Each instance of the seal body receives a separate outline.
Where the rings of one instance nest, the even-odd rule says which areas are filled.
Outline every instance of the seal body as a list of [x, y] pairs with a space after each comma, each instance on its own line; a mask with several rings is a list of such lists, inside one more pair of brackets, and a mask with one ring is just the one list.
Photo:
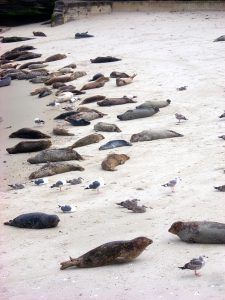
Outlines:
[[80, 139], [74, 143], [71, 147], [72, 148], [82, 147], [88, 145], [95, 143], [97, 143], [103, 139], [104, 139], [104, 136], [100, 134], [91, 134], [85, 137]]
[[35, 139], [50, 138], [50, 136], [43, 133], [37, 130], [35, 130], [28, 128], [23, 128], [9, 135], [9, 138], [22, 138], [31, 139]]
[[78, 78], [86, 75], [88, 73], [81, 71], [77, 71], [69, 75], [56, 76], [49, 79], [49, 80], [44, 83], [47, 85], [52, 85], [54, 83], [58, 82], [63, 83], [71, 81], [78, 79]]
[[53, 128], [53, 134], [59, 136], [74, 136], [74, 135], [73, 133], [69, 133], [66, 129], [57, 127], [55, 128]]
[[105, 99], [107, 97], [100, 95], [94, 95], [96, 96], [92, 96], [84, 99], [81, 103], [82, 104], [86, 104], [95, 102], [100, 101]]
[[120, 105], [130, 103], [135, 103], [137, 102], [132, 99], [125, 96], [121, 98], [107, 98], [101, 101], [99, 101], [96, 103], [100, 106], [107, 106]]
[[77, 119], [77, 120], [70, 117], [67, 117], [65, 120], [71, 124], [73, 126], [86, 126], [91, 124], [91, 122], [84, 119]]
[[8, 221], [10, 222], [5, 222], [4, 225], [7, 225], [21, 228], [38, 229], [42, 229], [56, 227], [58, 224], [60, 220], [58, 216], [56, 215], [51, 215], [39, 212], [35, 212], [37, 213], [29, 213], [20, 215], [12, 220]]
[[134, 134], [132, 135], [130, 141], [132, 142], [149, 141], [160, 139], [170, 138], [177, 137], [182, 137], [183, 135], [171, 130], [145, 130], [141, 132], [136, 134]]
[[216, 222], [204, 221], [197, 221], [183, 222], [179, 221], [172, 224], [169, 230], [169, 232], [177, 235], [182, 241], [190, 243], [215, 244], [225, 244], [225, 224]]
[[105, 150], [112, 149], [118, 147], [128, 146], [132, 146], [132, 144], [124, 140], [112, 140], [101, 146], [100, 146], [99, 150]]
[[164, 101], [147, 101], [140, 105], [135, 108], [140, 109], [144, 108], [142, 109], [148, 108], [146, 109], [153, 107], [162, 108], [167, 106], [170, 105], [171, 101], [171, 100], [168, 99]]
[[120, 128], [117, 125], [103, 122], [98, 122], [98, 123], [94, 125], [94, 130], [96, 131], [111, 132], [121, 132]]
[[128, 78], [131, 77], [127, 74], [123, 72], [120, 72], [114, 71], [110, 73], [110, 77], [113, 78]]
[[50, 56], [44, 60], [46, 61], [44, 62], [50, 62], [59, 60], [63, 59], [67, 57], [65, 54], [56, 54], [54, 55]]
[[84, 90], [99, 88], [104, 86], [107, 81], [109, 81], [109, 78], [107, 77], [101, 77], [96, 80], [92, 82], [90, 82], [84, 85], [81, 89], [81, 91]]
[[70, 119], [79, 120], [79, 119], [83, 119], [87, 121], [91, 121], [96, 119], [101, 118], [105, 115], [104, 114], [94, 111], [84, 111], [82, 112], [83, 111], [79, 112], [71, 116]]
[[19, 143], [13, 147], [11, 148], [7, 148], [6, 151], [10, 154], [25, 153], [30, 152], [34, 152], [46, 149], [50, 147], [52, 143], [48, 139], [48, 141], [39, 140], [41, 141], [24, 141]]
[[129, 161], [130, 157], [124, 154], [109, 154], [103, 161], [101, 165], [104, 170], [109, 171], [113, 171], [117, 170], [114, 168], [119, 165], [124, 164], [128, 159]]
[[118, 86], [122, 86], [132, 83], [134, 78], [136, 75], [137, 74], [133, 74], [133, 75], [127, 78], [116, 78], [116, 85]]
[[144, 237], [138, 237], [132, 240], [124, 241], [115, 241], [104, 244], [88, 252], [81, 256], [76, 259], [70, 259], [69, 261], [61, 263], [61, 270], [71, 267], [75, 266], [79, 268], [86, 268], [97, 267], [106, 265], [120, 262], [121, 263], [129, 262], [139, 256], [143, 252], [145, 248], [153, 242], [151, 239]]
[[147, 109], [139, 109], [129, 110], [122, 114], [117, 116], [117, 118], [121, 120], [121, 121], [130, 120], [141, 118], [149, 117], [159, 112], [159, 109], [157, 108], [152, 108], [154, 107]]
[[107, 57], [98, 57], [94, 59], [90, 59], [91, 63], [103, 63], [114, 62], [122, 60], [115, 57], [109, 56], [105, 56]]

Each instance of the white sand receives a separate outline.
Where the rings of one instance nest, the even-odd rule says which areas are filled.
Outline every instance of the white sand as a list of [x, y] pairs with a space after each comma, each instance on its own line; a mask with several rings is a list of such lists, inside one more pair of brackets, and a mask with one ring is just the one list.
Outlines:
[[[26, 189], [18, 191], [1, 191], [1, 223], [22, 213], [37, 211], [59, 214], [61, 221], [56, 229], [48, 230], [26, 230], [2, 226], [0, 239], [1, 245], [1, 299], [19, 300], [54, 299], [117, 299], [121, 300], [152, 299], [225, 299], [225, 253], [223, 245], [207, 245], [185, 244], [167, 231], [170, 226], [176, 220], [205, 220], [225, 222], [224, 207], [224, 193], [215, 192], [212, 186], [224, 184], [224, 142], [218, 139], [218, 135], [225, 134], [224, 121], [217, 117], [224, 111], [224, 74], [225, 66], [224, 43], [212, 43], [214, 39], [224, 34], [225, 12], [198, 12], [190, 13], [117, 13], [93, 17], [53, 28], [36, 24], [12, 28], [6, 35], [31, 36], [34, 30], [44, 31], [48, 37], [32, 40], [26, 43], [38, 47], [36, 51], [43, 54], [43, 58], [56, 53], [66, 53], [69, 58], [49, 64], [49, 69], [54, 70], [72, 62], [77, 63], [77, 70], [86, 70], [88, 75], [73, 82], [78, 89], [98, 71], [108, 75], [114, 70], [138, 74], [133, 84], [118, 88], [113, 78], [101, 89], [88, 91], [85, 96], [100, 94], [112, 97], [134, 94], [138, 96], [138, 103], [153, 99], [161, 100], [172, 99], [171, 105], [150, 118], [121, 122], [115, 116], [137, 105], [133, 104], [101, 108], [94, 104], [87, 105], [109, 114], [102, 121], [115, 123], [122, 129], [122, 133], [103, 133], [105, 140], [97, 144], [76, 149], [79, 153], [86, 156], [86, 160], [80, 163], [85, 168], [85, 172], [75, 172], [49, 177], [50, 184], [61, 178], [84, 177], [85, 183], [103, 175], [106, 185], [100, 194], [85, 190], [82, 185], [67, 187], [60, 193], [46, 186], [40, 187], [33, 186], [28, 180], [28, 174], [39, 167], [29, 165], [26, 161], [31, 155], [26, 154], [9, 156], [5, 151], [6, 147], [16, 144], [19, 140], [7, 140], [8, 134], [22, 127], [30, 126], [37, 113], [48, 122], [41, 131], [49, 133], [55, 123], [51, 119], [61, 111], [51, 111], [45, 105], [53, 99], [53, 95], [39, 100], [28, 95], [37, 85], [14, 81], [10, 87], [1, 89], [1, 105], [5, 106], [2, 114], [4, 121], [1, 125], [1, 165], [5, 182], [27, 181]], [[145, 235], [154, 241], [138, 259], [128, 264], [89, 269], [70, 269], [61, 272], [58, 265], [70, 256], [77, 257], [94, 247], [109, 241], [132, 238]], [[99, 146], [111, 139], [123, 138], [129, 140], [131, 134], [150, 128], [166, 128], [184, 134], [183, 138], [137, 143], [130, 147], [118, 148], [114, 152], [128, 154], [131, 158], [125, 165], [118, 167], [118, 171], [112, 173], [101, 170], [100, 163], [110, 151], [98, 151]], [[76, 137], [53, 137], [54, 146], [69, 145], [77, 139], [93, 132], [93, 127], [99, 120], [86, 127], [66, 126]], [[182, 271], [177, 268], [190, 259], [203, 254], [209, 258], [200, 278], [194, 277], [192, 271]], [[135, 197], [148, 207], [146, 214], [133, 214], [119, 207], [114, 203]], [[110, 54], [122, 58], [121, 62], [105, 64], [91, 64], [88, 59]], [[57, 203], [77, 204], [77, 212], [69, 216], [57, 212]], [[179, 175], [182, 179], [174, 195], [160, 185]], [[92, 39], [75, 40], [73, 33], [87, 31], [96, 36]], [[177, 111], [183, 114], [190, 120], [177, 127], [174, 115]], [[17, 91], [21, 107], [30, 101], [33, 106], [27, 110], [26, 116], [15, 104]], [[15, 43], [1, 46], [1, 53], [25, 43]], [[186, 91], [178, 92], [176, 88], [185, 85], [189, 86]], [[3, 129], [11, 124], [12, 129]]]

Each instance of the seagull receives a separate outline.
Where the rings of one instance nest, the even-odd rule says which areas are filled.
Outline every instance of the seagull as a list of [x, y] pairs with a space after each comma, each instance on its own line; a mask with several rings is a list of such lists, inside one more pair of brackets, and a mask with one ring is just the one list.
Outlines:
[[35, 182], [33, 183], [38, 186], [47, 184], [48, 182], [48, 178], [42, 178], [38, 179], [31, 182]]
[[170, 187], [173, 193], [174, 191], [175, 193], [174, 187], [175, 189], [175, 186], [179, 180], [180, 181], [182, 180], [178, 177], [174, 178], [176, 179], [170, 180], [168, 183], [161, 185], [165, 187]]
[[58, 106], [59, 108], [60, 104], [60, 102], [59, 104], [56, 100], [52, 102], [51, 102], [45, 106], [57, 107]]
[[225, 116], [225, 110], [223, 114], [218, 117], [220, 118], [224, 118]]
[[62, 205], [64, 206], [59, 205], [58, 206], [62, 211], [64, 213], [71, 213], [76, 211], [76, 209], [75, 205]]
[[187, 89], [187, 86], [183, 86], [176, 89], [179, 91], [183, 91]]
[[62, 187], [62, 186], [66, 184], [66, 180], [62, 179], [63, 180], [59, 180], [49, 188], [55, 188], [56, 187], [60, 189], [60, 192]]
[[221, 138], [225, 140], [225, 135], [223, 135], [221, 136], [218, 137]]
[[79, 97], [75, 97], [73, 93], [71, 92], [64, 92], [60, 94], [57, 98], [58, 102], [60, 103], [64, 102], [68, 102], [72, 103], [81, 99]]
[[11, 187], [13, 190], [17, 190], [25, 188], [26, 187], [22, 184], [14, 183], [16, 184], [11, 184], [7, 186]]
[[45, 123], [45, 121], [44, 121], [39, 118], [35, 118], [34, 121], [35, 124], [38, 125], [44, 125]]
[[94, 181], [91, 183], [86, 187], [84, 188], [86, 189], [90, 189], [97, 190], [99, 193], [99, 189], [104, 186], [104, 180], [102, 177], [98, 179], [99, 180]]
[[178, 121], [179, 119], [179, 124], [181, 120], [188, 120], [184, 115], [177, 113], [176, 112], [175, 116]]
[[82, 183], [83, 178], [81, 177], [77, 177], [79, 178], [75, 178], [71, 180], [67, 180], [66, 182], [72, 185], [74, 185]]
[[214, 187], [216, 189], [221, 192], [225, 192], [225, 185], [220, 186]]
[[204, 267], [206, 260], [205, 262], [204, 258], [208, 258], [204, 255], [202, 256], [201, 256], [197, 258], [192, 259], [191, 261], [187, 263], [182, 267], [177, 267], [183, 270], [186, 269], [193, 270], [195, 272], [195, 276], [200, 276], [200, 274], [196, 272], [198, 271], [196, 270], [200, 270], [203, 266]]

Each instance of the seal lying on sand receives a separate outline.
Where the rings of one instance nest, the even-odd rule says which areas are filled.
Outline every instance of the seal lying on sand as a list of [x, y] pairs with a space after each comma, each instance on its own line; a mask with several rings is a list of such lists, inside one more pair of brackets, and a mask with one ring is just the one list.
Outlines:
[[103, 170], [110, 171], [116, 171], [115, 167], [119, 165], [124, 164], [128, 159], [129, 161], [130, 157], [124, 154], [109, 154], [103, 161], [101, 165]]
[[219, 37], [212, 42], [214, 42], [225, 41], [225, 35], [223, 35]]
[[62, 120], [66, 119], [66, 118], [76, 114], [79, 112], [75, 111], [70, 111], [68, 112], [59, 114], [59, 115], [54, 118], [54, 120]]
[[81, 89], [81, 91], [84, 90], [99, 88], [104, 86], [107, 81], [109, 81], [109, 78], [107, 77], [101, 77], [96, 80], [92, 82], [90, 82], [84, 85]]
[[170, 233], [177, 235], [182, 241], [190, 243], [216, 244], [225, 244], [225, 224], [216, 222], [204, 221], [197, 221], [183, 222], [180, 221], [173, 223], [169, 230]]
[[43, 64], [43, 61], [38, 61], [34, 62], [35, 61], [31, 62], [28, 62], [21, 65], [20, 65], [18, 69], [21, 70], [25, 69], [34, 64]]
[[73, 164], [56, 162], [52, 162], [44, 165], [39, 169], [38, 170], [31, 173], [29, 177], [29, 179], [35, 179], [44, 177], [48, 176], [52, 176], [58, 174], [74, 171], [85, 171], [83, 170], [85, 169], [77, 164]]
[[116, 85], [118, 86], [122, 86], [132, 83], [134, 78], [137, 74], [134, 74], [128, 78], [116, 78]]
[[50, 138], [50, 136], [43, 133], [37, 130], [35, 130], [28, 128], [22, 128], [17, 131], [10, 134], [9, 137], [10, 138], [22, 138], [31, 139], [35, 139]]
[[26, 52], [28, 53], [24, 53], [18, 56], [15, 60], [16, 61], [20, 61], [25, 60], [38, 58], [42, 56], [42, 54], [35, 53], [31, 52]]
[[31, 92], [30, 95], [35, 96], [33, 95], [38, 95], [42, 93], [47, 91], [48, 92], [52, 91], [50, 89], [46, 87], [41, 87], [43, 88], [38, 88]]
[[38, 31], [35, 32], [34, 30], [33, 35], [35, 36], [42, 37], [46, 37], [46, 34], [42, 32]]
[[74, 135], [73, 133], [69, 133], [66, 129], [57, 127], [55, 128], [53, 128], [53, 134], [57, 136], [74, 136]]
[[44, 163], [49, 162], [67, 161], [74, 160], [83, 160], [83, 158], [79, 153], [75, 151], [70, 148], [66, 148], [62, 149], [55, 149], [43, 150], [33, 157], [29, 158], [27, 161], [32, 164]]
[[122, 114], [117, 116], [117, 118], [121, 120], [121, 121], [130, 120], [141, 118], [149, 117], [159, 112], [159, 109], [157, 108], [151, 108], [147, 109], [139, 109], [129, 110]]
[[127, 74], [123, 72], [119, 72], [113, 71], [112, 73], [111, 71], [110, 77], [113, 78], [128, 78], [131, 77]]
[[13, 36], [11, 37], [2, 37], [4, 38], [0, 41], [3, 43], [6, 43], [17, 42], [29, 40], [33, 39], [34, 38], [21, 37]]
[[68, 122], [73, 126], [86, 126], [91, 124], [92, 123], [84, 119], [77, 119], [77, 120], [70, 117], [68, 117], [64, 120]]
[[83, 111], [79, 112], [71, 116], [70, 115], [70, 120], [72, 119], [76, 120], [81, 119], [83, 119], [87, 121], [91, 121], [99, 118], [102, 118], [105, 114], [100, 113], [93, 111], [84, 111], [82, 112]]
[[92, 96], [84, 99], [80, 104], [83, 105], [83, 104], [87, 104], [103, 100], [107, 97], [100, 95], [94, 95], [96, 96]]
[[162, 108], [168, 106], [171, 102], [172, 101], [168, 99], [165, 101], [147, 101], [140, 105], [135, 108], [139, 109], [143, 109], [148, 108], [146, 109], [153, 107]]
[[107, 56], [105, 57], [98, 57], [94, 59], [90, 59], [91, 63], [106, 63], [111, 62], [120, 61], [122, 60], [111, 56]]
[[100, 122], [98, 122], [98, 123], [94, 125], [94, 130], [96, 131], [111, 132], [121, 132], [121, 131], [117, 125], [108, 123]]
[[75, 266], [79, 268], [84, 268], [104, 266], [109, 264], [122, 263], [128, 262], [134, 259], [140, 255], [145, 249], [149, 245], [153, 242], [151, 239], [144, 237], [138, 237], [132, 240], [124, 241], [115, 241], [104, 244], [94, 249], [75, 259], [72, 258], [68, 261], [61, 263], [61, 270], [71, 267]]
[[124, 96], [121, 98], [107, 98], [101, 101], [99, 101], [96, 103], [100, 106], [107, 106], [120, 105], [130, 103], [135, 103], [137, 102], [132, 99], [135, 97], [131, 98], [126, 97], [128, 96]]
[[91, 81], [95, 81], [101, 77], [106, 77], [101, 73], [97, 73], [92, 77], [93, 78], [88, 81], [90, 82]]
[[112, 149], [118, 147], [128, 146], [132, 146], [132, 144], [124, 140], [112, 140], [101, 146], [100, 146], [99, 150], [105, 150]]
[[50, 56], [44, 60], [46, 61], [44, 62], [50, 62], [59, 60], [63, 59], [67, 57], [65, 54], [56, 54], [54, 55]]
[[75, 39], [90, 38], [95, 36], [88, 34], [88, 30], [87, 32], [80, 33], [76, 33], [75, 35]]
[[70, 75], [65, 75], [53, 77], [49, 79], [49, 80], [44, 83], [47, 85], [52, 85], [54, 83], [59, 82], [63, 83], [75, 80], [78, 78], [86, 75], [86, 72], [81, 71], [77, 71], [75, 72]]
[[132, 135], [130, 141], [132, 142], [149, 141], [160, 139], [170, 138], [177, 137], [183, 137], [183, 135], [171, 130], [145, 130], [141, 132], [136, 134], [134, 134]]
[[97, 143], [103, 139], [104, 139], [104, 136], [100, 134], [91, 134], [87, 136], [83, 138], [82, 138], [77, 141], [71, 146], [70, 147], [70, 148], [74, 148], [81, 147], [95, 143]]
[[34, 152], [46, 149], [50, 147], [52, 143], [48, 140], [49, 141], [38, 140], [40, 141], [23, 141], [19, 143], [13, 147], [11, 148], [7, 148], [6, 150], [9, 154], [26, 153], [30, 152]]
[[7, 225], [21, 228], [38, 229], [42, 229], [56, 227], [58, 224], [60, 220], [58, 216], [56, 215], [51, 215], [39, 212], [34, 212], [36, 213], [28, 213], [20, 215], [12, 220], [8, 221], [10, 222], [5, 222], [4, 225]]

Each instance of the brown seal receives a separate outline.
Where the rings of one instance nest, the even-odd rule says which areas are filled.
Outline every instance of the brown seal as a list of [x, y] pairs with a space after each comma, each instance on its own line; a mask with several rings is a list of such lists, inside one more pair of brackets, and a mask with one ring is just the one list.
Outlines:
[[96, 95], [94, 96], [93, 96], [86, 98], [79, 104], [83, 105], [81, 104], [87, 104], [103, 100], [107, 97], [100, 95]]
[[115, 154], [109, 154], [103, 161], [101, 165], [102, 169], [108, 171], [116, 171], [115, 167], [119, 165], [124, 164], [128, 159], [129, 161], [130, 157], [124, 154], [117, 154], [113, 153]]
[[59, 60], [63, 59], [67, 57], [65, 54], [56, 54], [54, 55], [53, 55], [45, 59], [45, 62], [50, 62]]
[[80, 166], [77, 164], [73, 164], [57, 162], [51, 162], [44, 165], [39, 169], [38, 170], [31, 173], [29, 177], [29, 179], [35, 179], [44, 177], [48, 176], [52, 176], [58, 174], [74, 171], [84, 171], [84, 168]]
[[137, 102], [132, 99], [133, 98], [129, 98], [126, 96], [121, 97], [123, 98], [107, 98], [101, 101], [99, 101], [96, 103], [100, 106], [107, 106], [120, 105], [130, 103], [135, 103]]
[[41, 64], [45, 62], [43, 61], [38, 61], [34, 62], [35, 61], [31, 62], [28, 62], [21, 65], [20, 65], [18, 69], [20, 70], [28, 68], [30, 65], [35, 64]]
[[50, 149], [44, 150], [40, 152], [33, 157], [29, 158], [27, 161], [32, 164], [44, 163], [49, 162], [67, 161], [74, 160], [83, 160], [83, 158], [79, 153], [75, 151], [70, 148], [65, 148], [63, 149]]
[[82, 71], [78, 71], [71, 74], [72, 75], [68, 75], [56, 76], [51, 78], [44, 83], [47, 85], [52, 85], [54, 83], [59, 82], [63, 83], [75, 80], [80, 77], [84, 76], [88, 73]]
[[69, 133], [66, 129], [57, 127], [55, 128], [53, 128], [53, 134], [59, 136], [74, 136], [74, 135], [73, 133]]
[[87, 136], [78, 140], [71, 146], [70, 147], [70, 148], [74, 148], [81, 147], [95, 143], [97, 143], [103, 139], [104, 139], [104, 136], [100, 134], [91, 134]]
[[137, 74], [134, 74], [128, 78], [116, 78], [116, 85], [118, 86], [122, 86], [132, 83], [134, 78]]
[[123, 72], [120, 72], [114, 71], [110, 73], [110, 77], [113, 78], [128, 78], [131, 77], [127, 74]]
[[43, 88], [38, 88], [31, 92], [30, 95], [32, 95], [32, 96], [40, 94], [46, 92], [50, 92], [51, 90], [50, 89], [46, 87], [41, 87]]
[[44, 33], [39, 31], [34, 31], [33, 34], [35, 36], [41, 37], [45, 37], [48, 36]]
[[170, 105], [171, 101], [171, 100], [168, 99], [164, 101], [147, 101], [140, 105], [136, 107], [137, 109], [141, 108], [145, 108], [143, 109], [148, 108], [155, 107], [162, 108], [167, 106]]
[[94, 130], [96, 131], [111, 132], [121, 132], [120, 128], [117, 125], [103, 122], [98, 122], [98, 123], [94, 125]]
[[153, 242], [151, 239], [144, 237], [138, 237], [131, 240], [115, 241], [104, 244], [98, 247], [93, 249], [81, 256], [75, 259], [72, 258], [68, 261], [61, 263], [61, 270], [71, 267], [75, 266], [79, 268], [83, 268], [98, 267], [110, 264], [121, 263], [129, 262], [139, 256], [145, 249], [149, 245]]
[[102, 118], [105, 114], [100, 113], [95, 111], [83, 111], [79, 112], [71, 116], [71, 120], [72, 119], [76, 120], [83, 119], [87, 121], [91, 121], [99, 118]]
[[214, 222], [206, 221], [194, 221], [186, 222], [178, 221], [174, 223], [173, 223], [168, 231], [173, 234], [177, 235], [182, 241], [190, 243], [215, 244], [225, 244], [225, 224], [223, 223]]
[[84, 90], [99, 88], [104, 86], [107, 81], [109, 81], [109, 78], [107, 77], [101, 77], [96, 80], [97, 81], [90, 82], [84, 85], [81, 89], [81, 91]]
[[132, 135], [130, 141], [132, 142], [149, 141], [160, 139], [170, 138], [179, 137], [183, 137], [183, 135], [171, 130], [145, 130], [141, 132], [136, 134], [134, 134]]
[[35, 130], [28, 128], [22, 128], [17, 131], [10, 134], [9, 137], [10, 138], [22, 138], [31, 139], [35, 139], [50, 138], [50, 136], [43, 133], [37, 130]]
[[19, 143], [13, 147], [11, 148], [7, 148], [6, 151], [10, 154], [24, 153], [40, 151], [46, 149], [50, 147], [52, 143], [51, 142], [51, 141], [40, 140], [38, 141], [23, 141]]

